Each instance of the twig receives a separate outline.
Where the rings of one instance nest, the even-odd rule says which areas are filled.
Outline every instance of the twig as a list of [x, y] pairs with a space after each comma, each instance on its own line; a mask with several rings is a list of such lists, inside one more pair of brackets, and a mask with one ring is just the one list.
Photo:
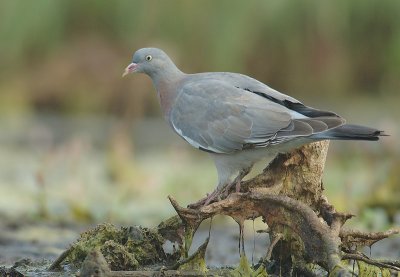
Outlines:
[[273, 238], [273, 239], [269, 247], [268, 248], [267, 253], [265, 257], [266, 262], [267, 261], [270, 261], [272, 254], [272, 252], [275, 246], [283, 236], [283, 234], [279, 233]]
[[400, 267], [395, 265], [391, 264], [376, 260], [373, 260], [362, 254], [363, 253], [347, 253], [343, 254], [342, 259], [343, 260], [359, 260], [369, 264], [372, 265], [380, 267], [388, 268], [393, 270], [400, 271]]
[[375, 243], [379, 241], [389, 237], [389, 236], [399, 234], [400, 232], [400, 228], [394, 228], [386, 231], [380, 232], [372, 232], [370, 233], [357, 230], [341, 229], [339, 235], [342, 240], [343, 245], [344, 245], [349, 248], [353, 244], [355, 244], [361, 246], [371, 246]]
[[169, 268], [169, 269], [174, 270], [178, 269], [180, 266], [188, 263], [198, 256], [199, 255], [204, 255], [205, 252], [210, 238], [209, 236], [204, 243], [190, 256], [188, 258], [177, 261], [174, 265]]
[[346, 229], [342, 229], [340, 233], [340, 237], [346, 237], [351, 236], [355, 238], [361, 238], [371, 240], [378, 240], [386, 238], [392, 235], [399, 234], [400, 232], [400, 228], [393, 228], [386, 231], [376, 232], [364, 232], [357, 230]]
[[332, 231], [336, 234], [339, 234], [340, 231], [342, 226], [344, 225], [346, 221], [354, 216], [353, 214], [337, 212], [334, 206], [329, 203], [327, 197], [323, 195], [321, 195], [319, 202], [319, 206], [320, 214], [322, 217], [330, 227]]
[[50, 271], [55, 271], [55, 270], [60, 268], [60, 265], [71, 252], [76, 247], [72, 246], [67, 249], [68, 250], [63, 251], [59, 257], [52, 263], [48, 269]]

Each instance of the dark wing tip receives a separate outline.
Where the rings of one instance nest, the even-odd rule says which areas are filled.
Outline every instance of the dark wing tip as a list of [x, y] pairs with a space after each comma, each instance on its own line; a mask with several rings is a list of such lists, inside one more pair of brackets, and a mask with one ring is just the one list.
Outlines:
[[299, 113], [311, 118], [320, 117], [340, 117], [339, 115], [333, 112], [320, 110], [307, 106], [306, 106], [300, 102], [296, 103], [286, 100], [284, 100], [284, 105], [288, 108]]

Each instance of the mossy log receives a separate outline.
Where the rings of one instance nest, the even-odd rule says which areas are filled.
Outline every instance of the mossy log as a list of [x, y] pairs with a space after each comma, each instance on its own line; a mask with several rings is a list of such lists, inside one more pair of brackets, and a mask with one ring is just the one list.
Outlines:
[[[329, 276], [352, 276], [343, 264], [343, 260], [359, 260], [360, 273], [362, 268], [375, 272], [370, 266], [376, 267], [384, 277], [391, 270], [400, 270], [399, 262], [390, 261], [375, 261], [358, 252], [359, 247], [372, 244], [391, 235], [399, 233], [398, 229], [375, 233], [366, 233], [342, 228], [346, 221], [351, 218], [351, 214], [337, 212], [324, 195], [322, 177], [329, 144], [328, 140], [309, 144], [289, 153], [279, 155], [257, 176], [242, 183], [240, 193], [233, 192], [225, 199], [203, 206], [190, 205], [186, 208], [180, 206], [171, 196], [169, 198], [178, 215], [162, 222], [153, 230], [146, 230], [147, 234], [153, 234], [148, 237], [157, 242], [154, 260], [158, 267], [151, 267], [149, 257], [146, 264], [134, 264], [136, 270], [145, 269], [146, 273], [134, 272], [106, 273], [112, 276], [150, 276], [147, 272], [158, 272], [162, 270], [166, 275], [179, 272], [180, 276], [190, 276], [194, 272], [207, 276], [264, 276], [268, 274], [284, 276], [315, 276], [314, 272], [310, 269], [310, 265], [317, 265], [325, 270]], [[240, 225], [243, 263], [237, 270], [227, 269], [218, 273], [205, 269], [204, 257], [206, 243], [192, 256], [188, 257], [188, 252], [194, 234], [202, 221], [216, 215], [226, 215], [231, 217]], [[261, 217], [268, 227], [271, 243], [257, 269], [251, 269], [245, 262], [243, 242], [243, 224], [245, 220], [257, 218]], [[107, 255], [112, 255], [112, 249], [118, 249], [119, 254], [134, 250], [135, 245], [142, 246], [147, 244], [142, 241], [128, 242], [133, 239], [131, 234], [125, 230], [123, 234], [131, 235], [129, 239], [120, 238], [120, 231], [117, 240], [124, 243], [123, 247], [118, 247], [113, 243], [102, 241], [100, 246], [109, 245]], [[178, 243], [179, 247], [172, 256], [167, 257], [159, 246], [165, 240]], [[76, 251], [68, 254], [52, 266], [53, 270], [64, 260], [76, 256]], [[136, 261], [144, 255], [140, 246], [138, 254], [132, 253]], [[122, 262], [116, 263], [112, 257], [106, 256], [107, 261], [114, 261], [112, 269], [116, 270], [115, 264], [125, 264]], [[134, 239], [146, 237], [136, 230]], [[279, 266], [273, 267], [267, 266], [273, 261]], [[93, 246], [93, 242], [85, 245]]]

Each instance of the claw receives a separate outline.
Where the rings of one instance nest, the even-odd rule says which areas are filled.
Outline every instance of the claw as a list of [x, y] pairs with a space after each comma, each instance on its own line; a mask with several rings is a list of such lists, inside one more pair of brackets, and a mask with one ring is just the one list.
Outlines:
[[188, 205], [189, 208], [196, 208], [200, 206], [206, 206], [214, 202], [221, 200], [222, 193], [220, 190], [216, 189], [211, 194], [207, 194], [207, 196], [192, 204]]
[[235, 190], [236, 192], [240, 192], [241, 184], [241, 180], [250, 172], [251, 168], [251, 167], [244, 169], [240, 171], [238, 176], [236, 177], [234, 181], [228, 184], [227, 184], [221, 188], [219, 188], [220, 186], [216, 189], [210, 194], [196, 202], [187, 206], [190, 208], [197, 208], [201, 206], [206, 206], [214, 202], [221, 201], [219, 200], [224, 199], [229, 195], [230, 191], [235, 184]]
[[241, 185], [241, 181], [238, 180], [236, 183], [235, 190], [237, 193], [240, 192]]
[[211, 195], [207, 197], [204, 203], [204, 206], [206, 206], [212, 202], [216, 197], [215, 195], [211, 194]]

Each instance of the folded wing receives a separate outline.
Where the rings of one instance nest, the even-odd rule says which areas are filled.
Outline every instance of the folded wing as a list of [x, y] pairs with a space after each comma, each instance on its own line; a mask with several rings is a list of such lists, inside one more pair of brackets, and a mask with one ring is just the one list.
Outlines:
[[265, 147], [269, 145], [282, 143], [296, 138], [309, 136], [342, 125], [345, 121], [336, 115], [332, 115], [320, 113], [311, 119], [303, 114], [291, 109], [284, 105], [247, 89], [223, 80], [208, 79], [204, 81], [198, 80], [189, 81], [181, 88], [170, 114], [170, 122], [177, 133], [193, 146], [202, 150], [217, 153], [230, 153], [250, 148]]

